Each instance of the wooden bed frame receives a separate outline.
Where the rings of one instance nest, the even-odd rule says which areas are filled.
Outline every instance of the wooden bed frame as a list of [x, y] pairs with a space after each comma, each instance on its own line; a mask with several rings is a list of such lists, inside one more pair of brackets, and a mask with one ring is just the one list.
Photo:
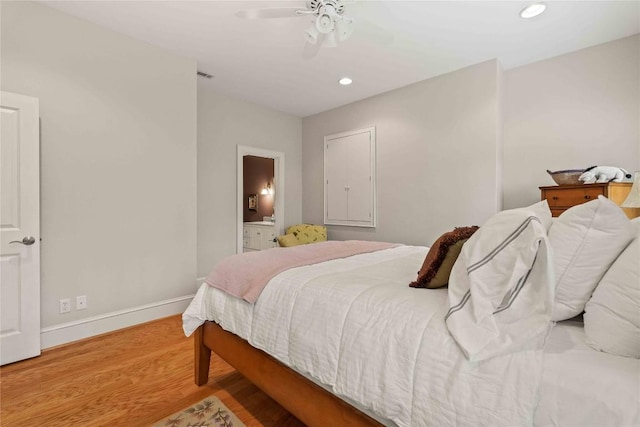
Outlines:
[[378, 422], [262, 351], [253, 347], [241, 338], [224, 330], [214, 322], [206, 322], [194, 332], [195, 383], [200, 386], [208, 382], [211, 351], [213, 351], [259, 388], [308, 426], [352, 426], [365, 427], [382, 426]]

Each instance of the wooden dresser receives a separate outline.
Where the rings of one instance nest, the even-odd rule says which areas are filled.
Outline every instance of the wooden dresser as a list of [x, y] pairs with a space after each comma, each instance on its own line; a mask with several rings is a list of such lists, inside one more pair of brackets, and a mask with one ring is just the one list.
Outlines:
[[[597, 199], [598, 195], [603, 195], [619, 205], [625, 200], [631, 189], [633, 183], [615, 183], [599, 183], [574, 185], [552, 186], [539, 187], [541, 191], [541, 200], [547, 200], [553, 216], [556, 217], [569, 208], [573, 206]], [[629, 218], [640, 216], [640, 209], [634, 208], [623, 208], [623, 210]]]

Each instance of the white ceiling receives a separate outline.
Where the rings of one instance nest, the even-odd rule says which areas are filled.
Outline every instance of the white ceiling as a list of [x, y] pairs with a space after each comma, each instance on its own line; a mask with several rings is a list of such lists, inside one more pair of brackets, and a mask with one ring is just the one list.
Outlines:
[[[197, 60], [199, 69], [216, 77], [204, 83], [219, 91], [301, 117], [307, 116], [490, 59], [497, 58], [507, 69], [631, 35], [640, 33], [640, 1], [547, 1], [547, 12], [527, 21], [519, 17], [519, 11], [532, 1], [361, 1], [345, 6], [344, 14], [356, 18], [356, 30], [351, 38], [335, 48], [324, 48], [311, 60], [302, 57], [305, 42], [302, 34], [310, 24], [310, 17], [250, 20], [238, 18], [234, 14], [240, 10], [270, 7], [305, 6], [305, 1], [42, 1], [47, 5], [119, 32]], [[374, 24], [393, 36], [392, 43], [380, 43], [368, 29]], [[350, 76], [355, 82], [346, 88], [337, 84], [338, 78]]]

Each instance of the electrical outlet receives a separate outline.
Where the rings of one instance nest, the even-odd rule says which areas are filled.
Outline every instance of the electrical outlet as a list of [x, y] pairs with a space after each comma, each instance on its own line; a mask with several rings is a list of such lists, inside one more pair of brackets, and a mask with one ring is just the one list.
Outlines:
[[87, 308], [87, 297], [83, 295], [81, 296], [77, 296], [76, 299], [76, 309], [78, 310], [82, 310]]
[[71, 311], [70, 299], [69, 298], [59, 299], [59, 310], [60, 314], [67, 313]]

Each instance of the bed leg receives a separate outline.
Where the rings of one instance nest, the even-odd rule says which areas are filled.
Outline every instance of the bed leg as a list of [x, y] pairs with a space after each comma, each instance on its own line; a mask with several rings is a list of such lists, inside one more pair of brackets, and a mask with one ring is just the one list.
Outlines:
[[211, 350], [205, 346], [203, 341], [204, 335], [204, 325], [201, 325], [194, 333], [194, 353], [195, 383], [199, 386], [205, 385], [208, 381], [210, 362], [211, 354]]

